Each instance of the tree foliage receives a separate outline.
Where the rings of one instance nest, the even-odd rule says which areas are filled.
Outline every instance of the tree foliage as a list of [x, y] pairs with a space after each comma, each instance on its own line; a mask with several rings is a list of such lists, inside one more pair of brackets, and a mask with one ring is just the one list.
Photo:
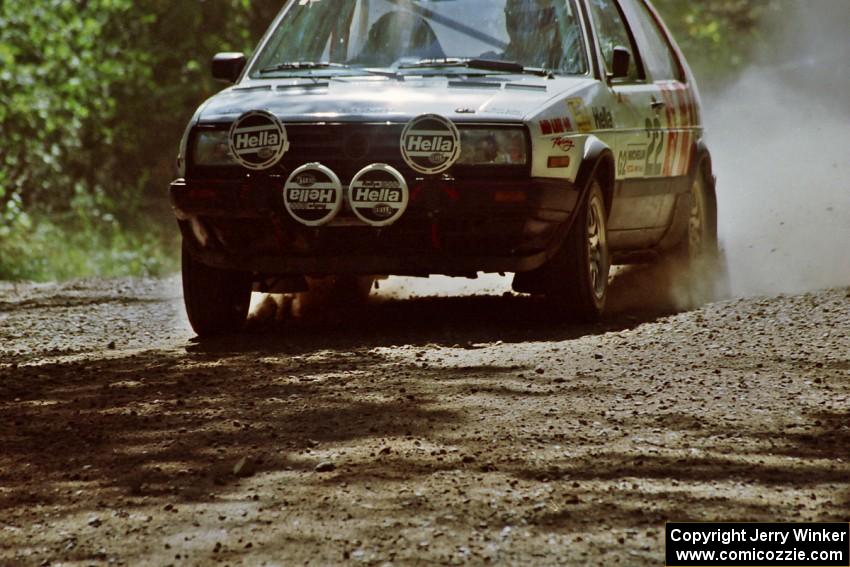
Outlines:
[[763, 22], [771, 13], [781, 10], [786, 0], [701, 0], [697, 2], [688, 2], [680, 0], [653, 0], [699, 78], [709, 86], [724, 80], [737, 73], [749, 62], [752, 51], [760, 46], [765, 38]]
[[[278, 7], [277, 1], [211, 0], [204, 2], [175, 2], [171, 0], [42, 0], [31, 2], [0, 0], [0, 126], [3, 136], [0, 158], [0, 278], [74, 276], [74, 267], [62, 258], [62, 233], [83, 250], [79, 257], [102, 255], [102, 247], [118, 246], [110, 257], [96, 265], [81, 263], [78, 273], [124, 273], [120, 267], [161, 265], [150, 239], [163, 232], [163, 227], [150, 224], [167, 213], [165, 189], [172, 175], [177, 141], [194, 108], [218, 88], [208, 76], [208, 58], [217, 50], [249, 50]], [[126, 261], [134, 252], [145, 257]]]

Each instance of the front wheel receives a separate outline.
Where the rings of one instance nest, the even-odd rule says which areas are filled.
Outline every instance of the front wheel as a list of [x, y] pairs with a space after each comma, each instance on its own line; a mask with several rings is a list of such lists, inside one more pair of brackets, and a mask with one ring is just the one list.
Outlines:
[[251, 278], [246, 273], [219, 269], [205, 265], [193, 258], [185, 242], [182, 247], [182, 280], [185, 305], [190, 324], [200, 338], [236, 333], [241, 330], [245, 323], [249, 308], [252, 286]]
[[607, 231], [607, 212], [600, 183], [594, 179], [591, 183], [588, 193], [578, 211], [572, 227], [559, 251], [546, 266], [546, 296], [557, 313], [571, 320], [586, 322], [596, 321], [602, 316], [607, 300], [609, 275], [611, 263]]

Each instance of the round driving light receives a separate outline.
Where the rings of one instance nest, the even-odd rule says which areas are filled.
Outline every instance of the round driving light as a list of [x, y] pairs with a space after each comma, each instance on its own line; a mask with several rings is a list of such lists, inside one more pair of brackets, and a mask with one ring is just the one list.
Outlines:
[[389, 225], [397, 221], [406, 211], [409, 201], [409, 192], [407, 184], [403, 176], [394, 168], [386, 164], [373, 164], [366, 167], [356, 174], [349, 185], [348, 196], [352, 211], [361, 220], [371, 226], [380, 227]]
[[283, 194], [285, 208], [294, 219], [305, 226], [314, 227], [325, 225], [335, 218], [341, 209], [343, 197], [343, 189], [340, 180], [332, 170], [318, 163], [308, 163], [298, 168], [290, 175], [285, 184]]
[[240, 116], [232, 125], [229, 132], [229, 150], [239, 164], [249, 169], [257, 171], [268, 169], [278, 163], [289, 148], [289, 143], [285, 127], [281, 121], [274, 115], [266, 111], [251, 111]]
[[445, 172], [458, 160], [461, 154], [461, 144], [459, 131], [453, 122], [444, 117], [434, 114], [426, 114], [413, 119], [404, 128], [401, 138], [401, 152], [404, 160], [414, 171], [427, 175], [433, 175]]

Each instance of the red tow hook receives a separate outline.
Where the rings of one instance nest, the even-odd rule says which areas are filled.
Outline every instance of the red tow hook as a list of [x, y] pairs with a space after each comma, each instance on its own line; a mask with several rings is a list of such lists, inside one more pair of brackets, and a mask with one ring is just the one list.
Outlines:
[[442, 249], [442, 241], [440, 232], [439, 217], [440, 213], [439, 204], [439, 199], [435, 197], [440, 193], [446, 196], [450, 202], [457, 202], [460, 198], [460, 193], [453, 187], [444, 183], [422, 182], [414, 187], [410, 195], [411, 202], [415, 202], [425, 195], [426, 202], [436, 206], [428, 213], [432, 220], [430, 227], [430, 237], [431, 245], [434, 250], [438, 250]]

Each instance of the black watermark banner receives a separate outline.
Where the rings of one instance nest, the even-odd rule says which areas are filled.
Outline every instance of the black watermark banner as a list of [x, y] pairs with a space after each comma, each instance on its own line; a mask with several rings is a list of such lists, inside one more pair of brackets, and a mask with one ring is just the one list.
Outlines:
[[716, 566], [735, 567], [850, 567], [850, 524], [846, 523], [667, 523], [666, 528], [666, 566], [671, 567], [712, 567]]

